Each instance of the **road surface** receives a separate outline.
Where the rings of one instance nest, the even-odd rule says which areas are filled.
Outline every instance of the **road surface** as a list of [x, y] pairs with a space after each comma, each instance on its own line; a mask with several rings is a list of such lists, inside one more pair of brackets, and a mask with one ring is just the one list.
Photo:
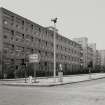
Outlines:
[[97, 80], [89, 81], [84, 82], [71, 84], [59, 86], [49, 87], [18, 87], [4, 86], [0, 85], [0, 105], [105, 105], [105, 79], [101, 79]]

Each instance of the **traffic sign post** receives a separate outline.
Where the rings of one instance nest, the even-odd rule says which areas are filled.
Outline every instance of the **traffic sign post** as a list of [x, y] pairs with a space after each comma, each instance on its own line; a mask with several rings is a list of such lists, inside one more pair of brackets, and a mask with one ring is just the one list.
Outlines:
[[33, 54], [29, 55], [29, 62], [33, 64], [34, 74], [34, 84], [36, 81], [36, 71], [38, 67], [37, 64], [39, 63], [40, 59], [40, 58], [39, 54]]

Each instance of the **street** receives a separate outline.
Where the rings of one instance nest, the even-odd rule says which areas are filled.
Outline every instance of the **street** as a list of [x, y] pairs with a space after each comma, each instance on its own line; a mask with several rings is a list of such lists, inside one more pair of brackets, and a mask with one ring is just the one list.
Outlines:
[[0, 105], [105, 105], [105, 79], [97, 79], [99, 80], [88, 81], [84, 82], [76, 83], [65, 85], [50, 87], [20, 87], [4, 86], [0, 85]]

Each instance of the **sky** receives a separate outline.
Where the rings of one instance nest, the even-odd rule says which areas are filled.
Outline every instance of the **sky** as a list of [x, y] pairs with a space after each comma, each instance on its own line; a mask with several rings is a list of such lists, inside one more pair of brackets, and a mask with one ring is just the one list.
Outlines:
[[90, 44], [91, 43], [96, 43], [97, 49], [105, 49], [105, 0], [0, 0], [0, 7], [3, 7], [24, 17], [29, 19], [45, 27], [52, 26], [53, 24], [51, 21], [51, 19], [57, 17], [58, 19], [56, 26], [59, 31], [60, 34], [66, 37], [71, 39], [74, 38], [83, 37], [87, 37]]

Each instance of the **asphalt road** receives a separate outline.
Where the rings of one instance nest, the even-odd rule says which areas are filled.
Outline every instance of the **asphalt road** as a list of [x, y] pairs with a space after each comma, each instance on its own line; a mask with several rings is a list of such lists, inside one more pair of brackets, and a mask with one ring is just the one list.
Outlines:
[[72, 84], [65, 85], [52, 87], [18, 87], [4, 86], [0, 85], [0, 105], [105, 105], [105, 79], [98, 79], [100, 80], [96, 80], [84, 82]]

